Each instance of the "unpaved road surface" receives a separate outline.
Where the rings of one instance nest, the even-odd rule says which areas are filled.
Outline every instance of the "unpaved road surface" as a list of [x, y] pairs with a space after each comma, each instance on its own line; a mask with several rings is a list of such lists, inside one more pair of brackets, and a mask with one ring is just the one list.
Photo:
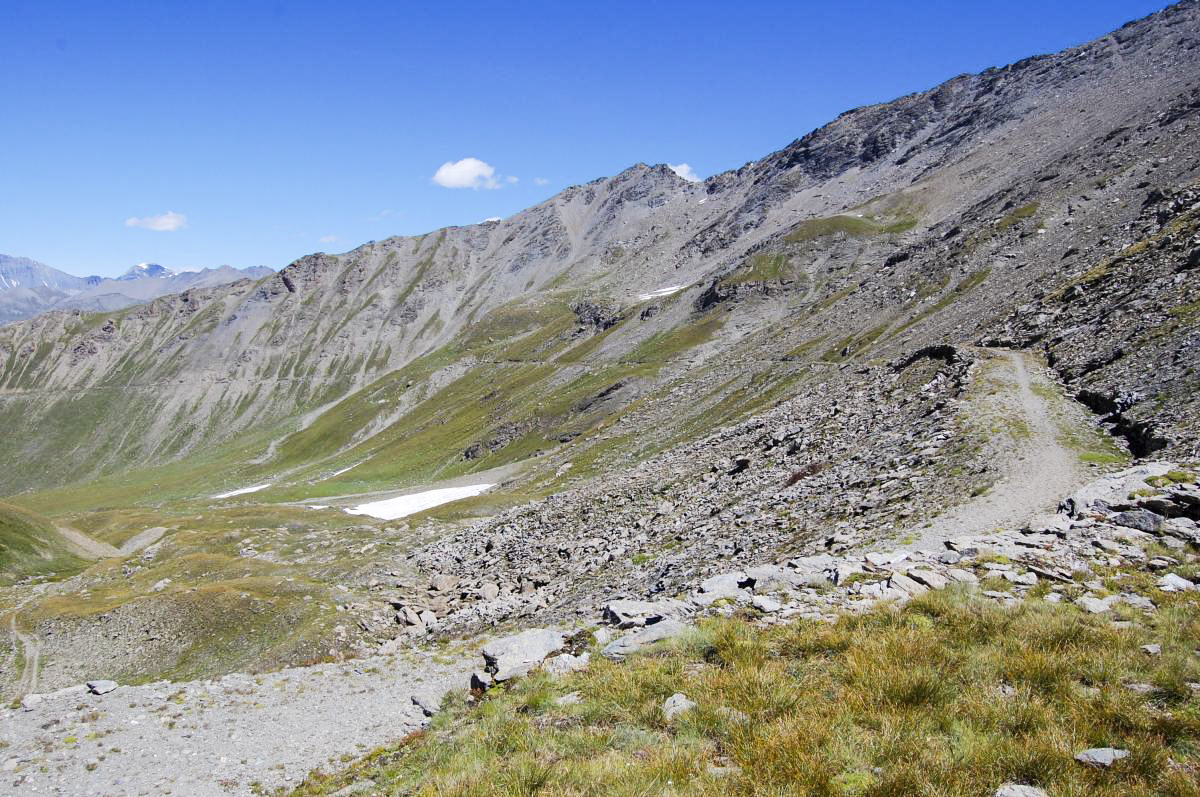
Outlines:
[[15, 610], [10, 617], [9, 626], [9, 631], [20, 648], [23, 662], [23, 668], [15, 689], [16, 694], [23, 695], [31, 692], [35, 692], [38, 686], [38, 674], [40, 666], [40, 658], [41, 644], [35, 635], [27, 634], [18, 629]]
[[1004, 388], [992, 401], [993, 410], [1003, 414], [1022, 433], [1015, 439], [1015, 449], [1003, 465], [1001, 474], [988, 492], [954, 507], [933, 520], [931, 526], [909, 530], [909, 540], [900, 548], [942, 550], [947, 539], [988, 533], [997, 529], [1019, 525], [1040, 512], [1053, 512], [1061, 498], [1094, 476], [1082, 465], [1077, 454], [1061, 441], [1061, 425], [1091, 424], [1082, 408], [1059, 396], [1060, 389], [1046, 373], [1044, 367], [1029, 360], [1020, 352], [1008, 351], [997, 355], [1004, 359], [991, 365]]
[[0, 795], [178, 795], [184, 797], [248, 795], [297, 783], [311, 771], [399, 739], [424, 725], [427, 719], [410, 698], [417, 693], [438, 698], [450, 689], [465, 689], [474, 658], [436, 661], [426, 653], [405, 653], [334, 664], [291, 669], [261, 676], [231, 675], [218, 680], [119, 687], [105, 695], [92, 695], [81, 686], [48, 695], [29, 709], [0, 709], [0, 778]]

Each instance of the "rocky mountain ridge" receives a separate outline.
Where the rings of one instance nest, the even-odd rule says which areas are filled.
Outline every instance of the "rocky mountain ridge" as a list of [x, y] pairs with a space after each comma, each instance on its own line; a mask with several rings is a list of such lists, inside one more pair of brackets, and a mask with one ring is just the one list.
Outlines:
[[117, 310], [192, 287], [221, 285], [247, 278], [257, 279], [274, 272], [264, 267], [238, 269], [228, 266], [192, 272], [177, 273], [157, 264], [137, 264], [115, 279], [94, 276], [76, 277], [31, 259], [0, 255], [0, 324], [16, 322], [46, 312], [73, 308], [93, 312]]

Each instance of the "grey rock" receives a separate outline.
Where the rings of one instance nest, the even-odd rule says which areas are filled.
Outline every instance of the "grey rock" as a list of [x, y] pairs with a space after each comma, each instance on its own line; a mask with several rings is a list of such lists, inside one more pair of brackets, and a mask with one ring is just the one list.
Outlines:
[[536, 668], [550, 654], [563, 648], [565, 639], [562, 633], [548, 629], [531, 629], [517, 634], [487, 643], [482, 650], [488, 672], [492, 673], [496, 681], [500, 682], [524, 675]]
[[485, 691], [491, 688], [496, 682], [492, 674], [485, 671], [477, 671], [472, 672], [470, 679], [470, 689], [474, 691]]
[[1110, 611], [1113, 599], [1100, 599], [1090, 595], [1085, 595], [1075, 600], [1075, 604], [1086, 611], [1092, 614], [1100, 614]]
[[1172, 573], [1173, 574], [1166, 574], [1157, 581], [1157, 585], [1163, 592], [1193, 591], [1197, 589], [1197, 585], [1187, 579]]
[[587, 669], [590, 661], [590, 653], [585, 652], [577, 656], [567, 653], [551, 657], [545, 660], [542, 667], [545, 671], [558, 676]]
[[579, 704], [582, 702], [582, 698], [579, 692], [570, 692], [555, 699], [554, 704], [559, 707], [566, 707]]
[[910, 596], [917, 596], [923, 594], [928, 591], [928, 587], [901, 573], [893, 573], [889, 575], [888, 583], [889, 587]]
[[419, 692], [414, 694], [410, 698], [411, 702], [419, 708], [427, 717], [431, 717], [440, 709], [440, 700], [429, 694]]
[[115, 681], [109, 680], [94, 680], [86, 682], [87, 689], [93, 694], [98, 695], [104, 695], [116, 689], [118, 685]]
[[1107, 768], [1117, 761], [1126, 758], [1130, 754], [1128, 750], [1108, 747], [1104, 748], [1093, 748], [1082, 751], [1075, 755], [1075, 760], [1086, 765], [1101, 768]]
[[907, 575], [916, 581], [932, 589], [937, 590], [945, 588], [949, 583], [946, 577], [931, 570], [925, 569], [913, 569], [908, 571]]
[[1125, 593], [1120, 596], [1120, 601], [1135, 608], [1147, 611], [1155, 611], [1157, 607], [1152, 600], [1144, 596], [1134, 593]]
[[1048, 797], [1048, 793], [1037, 787], [1026, 785], [1010, 783], [1004, 783], [994, 792], [994, 797]]
[[602, 655], [609, 659], [619, 660], [631, 654], [641, 650], [657, 642], [679, 636], [688, 631], [690, 627], [678, 621], [667, 619], [638, 631], [634, 631], [611, 642], [602, 649]]
[[671, 723], [676, 717], [693, 709], [697, 704], [681, 693], [676, 693], [665, 700], [662, 709], [663, 715], [667, 723]]
[[604, 609], [604, 618], [606, 622], [623, 629], [643, 626], [655, 623], [667, 618], [677, 619], [688, 614], [689, 608], [684, 602], [671, 599], [660, 601], [643, 601], [622, 599], [608, 602]]
[[1161, 645], [1156, 643], [1143, 645], [1141, 646], [1141, 650], [1148, 654], [1148, 655], [1157, 656], [1161, 654]]
[[1158, 532], [1163, 529], [1165, 520], [1162, 516], [1145, 509], [1136, 509], [1117, 513], [1111, 517], [1111, 520], [1119, 525], [1151, 533]]
[[731, 594], [740, 591], [747, 583], [751, 581], [746, 573], [741, 571], [713, 575], [701, 581], [698, 586], [699, 592], [708, 593]]
[[783, 604], [769, 596], [757, 595], [751, 599], [751, 605], [760, 611], [768, 614], [778, 612], [783, 608]]

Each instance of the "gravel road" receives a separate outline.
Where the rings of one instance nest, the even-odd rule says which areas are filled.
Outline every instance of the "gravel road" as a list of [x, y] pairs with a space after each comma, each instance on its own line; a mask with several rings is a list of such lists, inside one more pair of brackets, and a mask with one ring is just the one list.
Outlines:
[[448, 690], [465, 688], [473, 659], [434, 657], [427, 653], [403, 653], [334, 664], [297, 668], [259, 676], [235, 674], [212, 681], [122, 686], [104, 695], [93, 695], [82, 686], [35, 698], [29, 708], [1, 709], [0, 713], [0, 793], [80, 795], [184, 795], [192, 797], [248, 795], [299, 782], [308, 772], [348, 756], [358, 756], [423, 726], [427, 719], [411, 699], [415, 693], [438, 700]]

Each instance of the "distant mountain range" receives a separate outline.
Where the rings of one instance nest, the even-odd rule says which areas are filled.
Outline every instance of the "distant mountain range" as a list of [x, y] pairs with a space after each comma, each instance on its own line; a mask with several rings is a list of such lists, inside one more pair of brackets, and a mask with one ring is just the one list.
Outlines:
[[227, 266], [192, 272], [175, 272], [158, 264], [144, 263], [136, 265], [114, 280], [97, 276], [77, 277], [31, 259], [0, 254], [0, 325], [31, 317], [50, 310], [79, 309], [90, 311], [110, 311], [130, 306], [195, 287], [211, 287], [230, 283], [244, 278], [259, 279], [274, 272], [265, 266], [240, 269]]

